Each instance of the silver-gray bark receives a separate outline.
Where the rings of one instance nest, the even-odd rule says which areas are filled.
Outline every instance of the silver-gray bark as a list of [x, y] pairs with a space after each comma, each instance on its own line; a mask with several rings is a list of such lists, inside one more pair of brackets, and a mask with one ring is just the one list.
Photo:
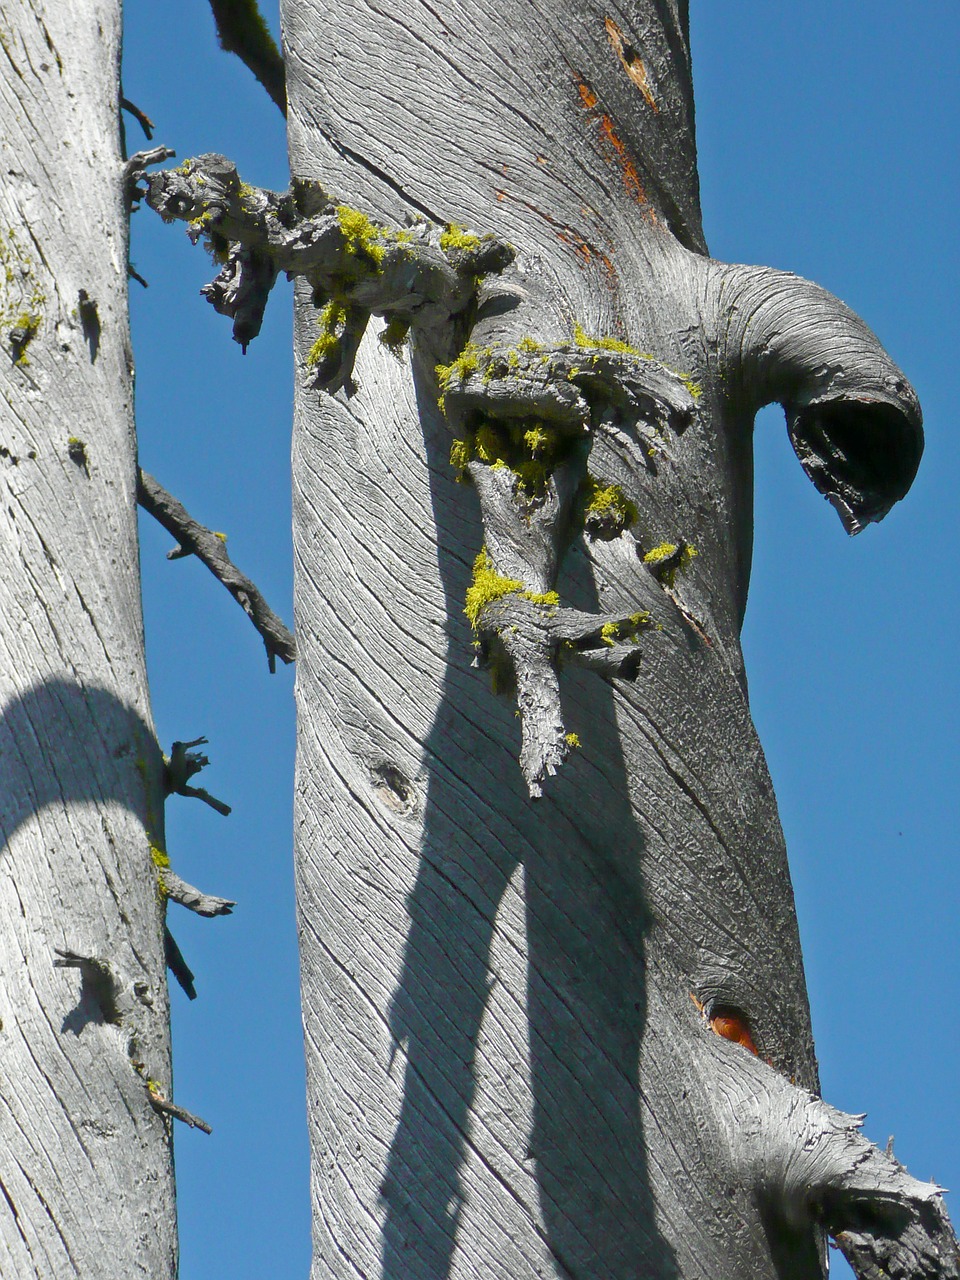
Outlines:
[[[396, 5], [380, 15], [347, 0], [332, 22], [309, 0], [283, 5], [291, 169], [395, 227], [419, 216], [498, 235], [517, 248], [516, 262], [481, 285], [470, 327], [417, 325], [402, 365], [371, 341], [360, 342], [352, 381], [297, 397], [294, 451], [299, 723], [297, 856], [315, 1207], [315, 1276], [423, 1277], [812, 1277], [821, 1274], [823, 1226], [841, 1235], [854, 1203], [871, 1205], [878, 1234], [894, 1238], [938, 1193], [910, 1181], [815, 1098], [817, 1078], [787, 862], [770, 782], [749, 715], [739, 640], [751, 555], [751, 422], [761, 404], [781, 400], [800, 461], [852, 532], [882, 515], [910, 486], [922, 445], [914, 393], [863, 324], [823, 290], [788, 275], [709, 260], [699, 219], [685, 4], [640, 0], [614, 11], [592, 4]], [[569, 467], [584, 486], [617, 487], [635, 513], [613, 537], [591, 537], [570, 496]], [[566, 637], [578, 655], [634, 638], [641, 661], [610, 679], [566, 661], [557, 629], [571, 610], [597, 619]], [[475, 556], [487, 549], [480, 567], [516, 585], [475, 613], [476, 638], [462, 612]], [[298, 290], [297, 361], [305, 376], [324, 291]], [[528, 429], [544, 427], [558, 452], [539, 488], [523, 480]], [[496, 697], [471, 659], [504, 649], [521, 697]], [[555, 412], [531, 362], [540, 360], [552, 385], [578, 383], [579, 403]], [[620, 395], [593, 373], [611, 343], [625, 344]], [[685, 572], [655, 573], [659, 560], [687, 547]], [[656, 625], [629, 638], [616, 620], [644, 615]], [[949, 1234], [934, 1274], [957, 1274]], [[649, 397], [630, 396], [647, 366]]]
[[177, 1259], [170, 1120], [155, 1108], [150, 1093], [169, 1094], [171, 1073], [161, 894], [154, 860], [163, 861], [162, 759], [155, 740], [145, 677], [136, 523], [136, 455], [127, 306], [127, 226], [118, 130], [120, 21], [119, 0], [11, 0], [0, 19], [0, 483], [0, 1157], [0, 1274], [17, 1280], [109, 1276], [171, 1280]]
[[[800, 463], [854, 533], [906, 494], [923, 449], [917, 398], [870, 331], [838, 299], [789, 274], [716, 262], [706, 255], [698, 204], [685, 4], [640, 0], [613, 14], [596, 5], [392, 6], [387, 14], [347, 0], [332, 18], [316, 0], [287, 0], [283, 7], [292, 191], [281, 198], [244, 185], [223, 157], [205, 156], [151, 182], [150, 203], [206, 238], [224, 266], [206, 295], [248, 343], [278, 269], [297, 277], [294, 473], [298, 669], [297, 863], [314, 1192], [315, 1276], [403, 1280], [478, 1276], [810, 1280], [823, 1273], [828, 1230], [863, 1274], [957, 1276], [958, 1254], [936, 1185], [919, 1183], [859, 1135], [858, 1122], [820, 1101], [787, 860], [769, 778], [749, 715], [739, 638], [751, 562], [752, 420], [760, 405], [780, 401]], [[457, 258], [506, 241], [511, 247], [483, 264]], [[389, 320], [377, 342], [370, 315]]]

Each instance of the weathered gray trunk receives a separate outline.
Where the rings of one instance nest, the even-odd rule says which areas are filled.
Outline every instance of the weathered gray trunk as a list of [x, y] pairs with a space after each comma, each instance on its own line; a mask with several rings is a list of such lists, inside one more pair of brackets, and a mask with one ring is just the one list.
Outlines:
[[[792, 275], [710, 261], [700, 233], [685, 6], [642, 0], [615, 15], [594, 5], [368, 6], [287, 0], [284, 21], [293, 189], [282, 197], [248, 187], [222, 156], [204, 155], [150, 181], [150, 205], [205, 237], [223, 267], [206, 294], [246, 345], [279, 269], [298, 278], [294, 468], [298, 692], [297, 860], [315, 1217], [315, 1277], [439, 1280], [457, 1276], [810, 1280], [822, 1274], [826, 1230], [865, 1275], [960, 1276], [960, 1260], [934, 1186], [917, 1183], [819, 1098], [791, 888], [774, 798], [747, 704], [739, 638], [751, 558], [751, 422], [761, 404], [781, 401], [799, 460], [851, 532], [882, 516], [910, 485], [923, 444], [915, 395], [866, 327], [837, 300]], [[378, 343], [369, 315], [390, 321]]]
[[[452, 362], [467, 335], [414, 327], [412, 357], [400, 365], [369, 337], [360, 348], [354, 389], [298, 395], [295, 436], [299, 744], [297, 861], [314, 1182], [316, 1276], [438, 1277], [815, 1277], [821, 1270], [823, 1207], [854, 1167], [856, 1141], [820, 1102], [789, 873], [770, 781], [748, 711], [739, 640], [751, 555], [751, 421], [760, 404], [783, 401], [801, 460], [853, 530], [903, 495], [919, 459], [919, 415], [911, 391], [862, 325], [834, 299], [796, 278], [710, 261], [700, 232], [685, 7], [639, 0], [620, 12], [583, 5], [392, 6], [389, 13], [291, 0], [284, 8], [292, 169], [394, 226], [416, 213], [504, 237], [519, 251], [515, 264], [481, 291], [472, 359], [440, 377], [447, 418], [438, 409], [435, 364]], [[503, 497], [504, 463], [477, 433], [493, 424], [506, 436], [551, 416], [523, 405], [538, 377], [577, 383], [588, 404], [589, 472], [603, 485], [618, 484], [638, 515], [610, 540], [542, 531], [535, 503]], [[629, 644], [637, 678], [607, 680], [568, 663], [559, 672], [563, 717], [538, 703], [568, 605], [606, 620], [648, 610], [654, 624]], [[522, 717], [471, 662], [473, 637], [463, 611], [471, 564], [485, 543], [491, 569], [537, 595], [557, 588], [560, 604], [480, 612], [482, 650], [499, 642], [517, 669]], [[597, 337], [618, 339], [677, 375], [662, 416], [629, 410], [582, 372], [604, 358]], [[303, 288], [297, 313], [299, 366], [316, 337], [316, 309]], [[697, 551], [673, 583], [654, 571], [664, 543]], [[452, 422], [467, 444], [466, 485], [449, 462]], [[537, 648], [537, 607], [548, 666], [522, 671], [524, 643]], [[555, 778], [568, 729], [581, 741]], [[558, 467], [545, 499], [563, 507]], [[639, 381], [644, 360], [621, 352]]]
[[175, 1276], [176, 1234], [169, 1121], [155, 1111], [147, 1088], [168, 1092], [171, 1071], [162, 910], [151, 844], [163, 860], [162, 765], [152, 726], [145, 676], [136, 527], [132, 368], [127, 320], [127, 237], [118, 132], [120, 16], [118, 0], [11, 0], [0, 18], [0, 480], [0, 1146], [0, 1274], [7, 1278]]

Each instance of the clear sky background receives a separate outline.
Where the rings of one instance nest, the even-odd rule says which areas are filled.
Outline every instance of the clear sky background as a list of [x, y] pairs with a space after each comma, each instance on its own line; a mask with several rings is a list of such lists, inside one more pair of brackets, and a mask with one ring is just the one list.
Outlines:
[[[946, 0], [813, 0], [775, 5], [766, 0], [691, 0], [704, 223], [714, 257], [791, 269], [824, 285], [864, 316], [917, 387], [926, 416], [927, 450], [914, 490], [884, 523], [851, 540], [796, 464], [779, 410], [766, 410], [757, 421], [756, 555], [744, 640], [753, 710], [777, 790], [790, 851], [825, 1098], [844, 1110], [868, 1112], [867, 1133], [882, 1145], [890, 1134], [912, 1173], [957, 1189], [950, 1208], [960, 1221], [960, 1121], [957, 1110], [958, 996], [958, 611], [957, 276], [957, 165], [959, 8]], [[183, 1280], [306, 1280], [309, 1263], [309, 1196], [291, 864], [291, 803], [294, 736], [291, 669], [269, 677], [261, 641], [232, 600], [198, 562], [165, 560], [169, 537], [144, 518], [142, 543], [149, 663], [160, 742], [208, 735], [211, 764], [201, 781], [235, 808], [229, 819], [176, 796], [167, 804], [168, 844], [175, 870], [207, 891], [239, 900], [234, 916], [207, 922], [172, 906], [170, 924], [198, 980], [196, 1003], [173, 987], [176, 1099], [214, 1125], [213, 1136], [177, 1129]], [[134, 217], [132, 258], [150, 289], [132, 285], [141, 462], [205, 524], [228, 533], [231, 554], [288, 622], [291, 618], [289, 447], [292, 384], [289, 289], [278, 284], [260, 337], [243, 358], [226, 322], [197, 296], [212, 273], [208, 257], [145, 208]], [[220, 150], [256, 185], [287, 186], [283, 118], [244, 66], [219, 50], [203, 0], [127, 0], [124, 88], [180, 157]], [[129, 149], [145, 146], [136, 121], [126, 118]]]

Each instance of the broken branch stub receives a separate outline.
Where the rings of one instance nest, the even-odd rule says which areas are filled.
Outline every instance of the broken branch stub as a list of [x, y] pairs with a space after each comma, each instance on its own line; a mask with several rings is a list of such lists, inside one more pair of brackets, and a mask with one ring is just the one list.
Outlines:
[[[444, 248], [444, 229], [422, 221], [397, 229], [375, 224], [359, 211], [337, 203], [316, 183], [295, 179], [289, 192], [278, 194], [242, 182], [233, 163], [218, 154], [206, 154], [150, 176], [146, 202], [167, 221], [184, 220], [193, 243], [204, 237], [215, 259], [222, 264], [219, 276], [202, 291], [218, 311], [234, 318], [234, 337], [244, 348], [257, 335], [268, 296], [279, 272], [305, 278], [311, 286], [320, 317], [324, 304], [332, 299], [340, 309], [350, 306], [356, 319], [363, 313], [384, 316], [440, 334], [448, 344], [451, 319], [462, 315], [475, 299], [478, 276], [503, 269], [515, 256], [511, 247], [492, 236], [458, 236]], [[328, 384], [336, 390], [349, 379], [364, 324], [350, 328]], [[345, 335], [337, 324], [322, 326], [312, 370], [326, 361]], [[322, 368], [313, 383], [329, 390]]]
[[[913, 1178], [894, 1156], [877, 1148], [860, 1132], [864, 1117], [838, 1111], [820, 1098], [793, 1085], [757, 1059], [744, 1058], [737, 1049], [726, 1045], [717, 1050], [737, 1069], [739, 1098], [723, 1119], [739, 1173], [753, 1188], [776, 1233], [795, 1232], [794, 1241], [816, 1224], [834, 1240], [861, 1280], [959, 1280], [960, 1250], [943, 1205], [941, 1186]], [[806, 1275], [794, 1257], [784, 1275]]]
[[522, 730], [521, 767], [532, 797], [541, 796], [543, 778], [557, 772], [576, 740], [566, 732], [561, 706], [559, 673], [562, 660], [575, 662], [608, 677], [635, 679], [639, 667], [642, 631], [650, 625], [649, 613], [591, 614], [563, 607], [555, 588], [563, 554], [575, 536], [626, 537], [637, 509], [615, 486], [600, 487], [587, 470], [593, 437], [609, 428], [628, 435], [643, 456], [669, 431], [680, 435], [694, 419], [697, 388], [653, 359], [622, 344], [592, 345], [578, 332], [578, 342], [548, 347], [528, 339], [511, 348], [467, 347], [453, 364], [437, 369], [443, 412], [460, 436], [451, 457], [477, 488], [485, 545], [477, 560], [465, 610], [481, 640], [480, 658], [495, 663], [503, 652], [515, 681]]
[[720, 357], [730, 398], [752, 412], [773, 401], [784, 407], [791, 442], [805, 473], [835, 508], [848, 534], [859, 533], [868, 523], [881, 520], [908, 491], [917, 472], [923, 449], [922, 412], [914, 389], [866, 324], [840, 300], [810, 281], [773, 268], [707, 263], [707, 297], [713, 309]]

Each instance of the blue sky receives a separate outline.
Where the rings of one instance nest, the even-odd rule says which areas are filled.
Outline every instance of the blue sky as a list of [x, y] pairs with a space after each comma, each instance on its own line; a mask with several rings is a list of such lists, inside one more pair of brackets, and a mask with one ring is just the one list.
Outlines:
[[[892, 1132], [910, 1172], [960, 1189], [960, 1124], [955, 1103], [959, 1038], [951, 993], [960, 987], [955, 927], [960, 880], [958, 853], [957, 496], [960, 482], [955, 424], [958, 260], [956, 238], [959, 9], [945, 3], [835, 0], [776, 6], [756, 0], [692, 1], [693, 42], [705, 229], [715, 257], [792, 269], [825, 285], [864, 316], [917, 386], [926, 416], [927, 450], [915, 487], [884, 523], [851, 540], [795, 462], [779, 410], [764, 411], [757, 423], [756, 555], [744, 640], [753, 709], [779, 797], [791, 857], [825, 1096], [842, 1109], [868, 1112], [867, 1133], [882, 1144]], [[148, 655], [160, 741], [208, 735], [206, 787], [235, 806], [231, 819], [176, 796], [168, 805], [168, 845], [177, 871], [206, 890], [239, 900], [234, 916], [205, 922], [177, 909], [170, 923], [198, 979], [196, 1003], [173, 990], [176, 1098], [214, 1124], [213, 1137], [180, 1129], [177, 1142], [183, 1280], [305, 1278], [309, 1262], [307, 1163], [291, 871], [292, 672], [269, 676], [260, 641], [229, 597], [197, 562], [164, 560], [171, 540], [147, 519], [142, 524]], [[262, 335], [245, 358], [197, 289], [209, 278], [209, 259], [145, 210], [134, 218], [132, 257], [151, 288], [132, 287], [141, 460], [204, 524], [228, 533], [231, 553], [288, 621], [292, 614], [289, 534], [290, 312], [283, 286], [270, 303]], [[216, 149], [234, 158], [247, 180], [281, 189], [287, 184], [283, 119], [243, 66], [217, 49], [211, 17], [200, 0], [128, 1], [124, 88], [181, 157]], [[128, 116], [130, 149], [144, 144]]]

